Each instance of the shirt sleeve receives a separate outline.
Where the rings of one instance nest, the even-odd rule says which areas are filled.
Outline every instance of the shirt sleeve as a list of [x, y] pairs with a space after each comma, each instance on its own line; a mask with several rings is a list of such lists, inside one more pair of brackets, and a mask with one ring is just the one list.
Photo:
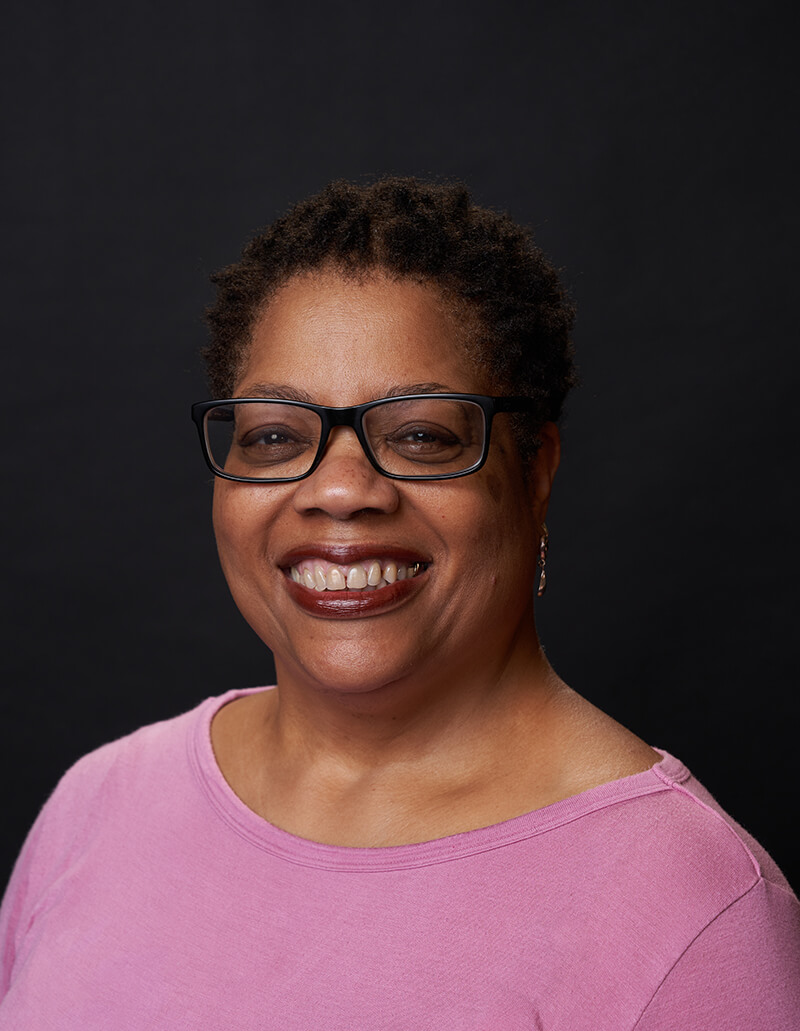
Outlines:
[[30, 832], [15, 865], [0, 908], [0, 1001], [5, 996], [11, 980], [20, 933], [24, 933], [25, 915], [31, 871], [32, 857], [36, 850], [44, 816], [40, 813], [39, 817]]
[[635, 1026], [635, 1031], [735, 1031], [796, 1031], [800, 1026], [800, 903], [790, 892], [762, 878], [745, 894], [720, 914], [691, 944], [669, 972]]
[[0, 1001], [7, 995], [19, 953], [29, 929], [42, 894], [62, 873], [76, 849], [85, 839], [92, 822], [102, 821], [105, 810], [102, 803], [101, 794], [113, 752], [106, 746], [79, 760], [62, 778], [40, 812], [27, 837], [16, 863], [0, 907]]

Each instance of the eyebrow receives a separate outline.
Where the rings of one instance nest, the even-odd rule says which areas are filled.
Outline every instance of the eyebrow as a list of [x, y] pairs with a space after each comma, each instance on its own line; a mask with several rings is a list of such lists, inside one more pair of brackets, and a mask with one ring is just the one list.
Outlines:
[[[318, 403], [305, 391], [285, 384], [265, 383], [253, 383], [246, 386], [238, 396], [242, 398], [272, 398], [295, 401], [312, 404]], [[426, 382], [398, 385], [389, 388], [383, 397], [398, 397], [415, 394], [438, 393], [453, 393], [452, 389], [443, 384], [435, 382]]]
[[423, 383], [405, 384], [391, 388], [384, 396], [389, 397], [395, 397], [414, 394], [435, 393], [452, 393], [453, 391], [444, 384], [433, 382]]
[[297, 401], [311, 404], [315, 403], [313, 398], [305, 391], [285, 385], [270, 383], [254, 383], [246, 386], [238, 396], [244, 398], [272, 398]]

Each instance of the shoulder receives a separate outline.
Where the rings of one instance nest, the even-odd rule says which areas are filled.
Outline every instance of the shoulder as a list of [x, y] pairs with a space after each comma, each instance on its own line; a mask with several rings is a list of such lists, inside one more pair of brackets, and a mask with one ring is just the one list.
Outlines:
[[220, 703], [220, 699], [207, 699], [194, 709], [175, 717], [144, 726], [123, 737], [103, 745], [81, 757], [61, 778], [45, 807], [45, 812], [83, 804], [90, 799], [110, 801], [115, 791], [135, 792], [143, 787], [142, 776], [158, 773], [181, 759], [185, 753], [185, 743], [210, 706]]
[[129, 818], [148, 811], [158, 799], [169, 792], [173, 798], [181, 782], [186, 780], [190, 765], [189, 746], [216, 710], [238, 692], [231, 692], [217, 698], [208, 698], [192, 710], [176, 717], [142, 727], [132, 733], [98, 748], [79, 759], [62, 777], [42, 809], [29, 834], [17, 863], [12, 883], [22, 875], [27, 883], [53, 880], [94, 838], [111, 819], [122, 824]]
[[650, 770], [600, 787], [552, 808], [549, 850], [564, 872], [561, 884], [582, 897], [582, 915], [592, 923], [591, 933], [615, 938], [623, 951], [629, 941], [648, 942], [649, 953], [666, 973], [693, 941], [731, 906], [736, 919], [736, 904], [762, 882], [770, 884], [792, 912], [799, 906], [782, 874], [763, 848], [741, 829], [677, 760], [667, 755]]
[[785, 878], [766, 850], [734, 820], [712, 795], [683, 764], [667, 753], [663, 753], [662, 761], [654, 767], [652, 772], [665, 788], [654, 814], [658, 819], [655, 830], [661, 822], [668, 831], [671, 843], [663, 845], [681, 866], [688, 866], [695, 874], [703, 891], [715, 885], [726, 891], [742, 894], [762, 878], [784, 889], [791, 891]]
[[0, 909], [0, 996], [4, 991], [16, 954], [38, 909], [45, 905], [55, 885], [63, 882], [95, 845], [112, 817], [128, 832], [135, 812], [147, 812], [157, 794], [156, 785], [165, 783], [179, 766], [180, 756], [187, 754], [184, 743], [205, 710], [216, 701], [211, 699], [182, 716], [145, 727], [125, 737], [96, 749], [79, 760], [65, 773], [38, 815], [17, 860]]
[[[796, 1026], [786, 1015], [798, 1016], [800, 981], [800, 905], [778, 868], [760, 845], [738, 826], [680, 762], [667, 755], [651, 770], [601, 786], [559, 806], [558, 822], [547, 835], [551, 862], [560, 864], [565, 873], [556, 883], [558, 899], [568, 898], [574, 921], [569, 939], [573, 966], [584, 957], [586, 941], [603, 942], [604, 947], [592, 953], [594, 983], [630, 1000], [638, 1031], [661, 1031], [666, 1027], [708, 1031], [731, 1027], [769, 1027], [777, 1031]], [[755, 1021], [740, 1021], [741, 1014], [755, 1015]], [[768, 1017], [761, 1023], [759, 1006]]]
[[762, 877], [785, 890], [790, 890], [786, 880], [767, 852], [739, 826], [683, 764], [668, 754], [662, 752], [663, 758], [647, 773], [622, 780], [608, 787], [612, 789], [608, 807], [599, 806], [595, 818], [611, 858], [627, 854], [626, 873], [645, 890], [648, 884], [676, 901], [689, 898], [695, 911], [707, 911], [711, 917], [750, 890]]

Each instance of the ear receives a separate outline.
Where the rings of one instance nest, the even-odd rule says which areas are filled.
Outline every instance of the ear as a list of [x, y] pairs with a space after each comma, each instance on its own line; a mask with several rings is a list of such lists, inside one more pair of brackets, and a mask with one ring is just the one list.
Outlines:
[[538, 524], [543, 524], [545, 520], [553, 481], [560, 462], [561, 445], [559, 432], [555, 423], [547, 422], [540, 429], [538, 435], [541, 443], [529, 466], [529, 487], [534, 514]]

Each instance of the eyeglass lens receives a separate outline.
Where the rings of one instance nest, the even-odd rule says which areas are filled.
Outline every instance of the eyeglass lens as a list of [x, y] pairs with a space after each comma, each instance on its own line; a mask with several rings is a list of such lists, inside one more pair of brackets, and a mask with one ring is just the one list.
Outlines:
[[[485, 418], [481, 406], [471, 401], [436, 398], [411, 399], [398, 398], [377, 405], [363, 413], [363, 430], [376, 464], [386, 472], [405, 477], [445, 475], [470, 469], [481, 461], [485, 436]], [[264, 480], [302, 476], [310, 469], [318, 453], [323, 423], [319, 414], [310, 409], [290, 403], [241, 401], [211, 409], [206, 416], [206, 437], [213, 464], [228, 475]]]

